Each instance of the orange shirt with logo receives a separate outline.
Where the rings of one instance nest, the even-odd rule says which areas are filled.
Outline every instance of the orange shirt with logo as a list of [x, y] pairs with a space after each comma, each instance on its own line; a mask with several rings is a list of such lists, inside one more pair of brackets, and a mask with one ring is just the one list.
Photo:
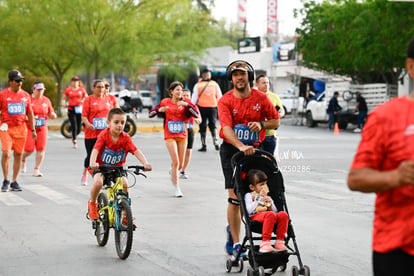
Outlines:
[[[371, 168], [380, 171], [388, 171], [396, 169], [403, 160], [414, 160], [414, 101], [413, 101], [404, 96], [399, 98], [395, 98], [382, 105], [378, 106], [368, 117], [367, 122], [362, 133], [362, 138], [352, 164], [351, 168], [357, 169], [364, 168]], [[377, 252], [384, 253], [399, 248], [414, 256], [414, 186], [410, 185], [405, 185], [397, 188], [376, 193], [375, 211], [373, 237], [373, 250]]]
[[75, 90], [71, 87], [69, 87], [65, 90], [64, 94], [68, 99], [68, 105], [71, 106], [79, 106], [82, 104], [82, 100], [89, 95], [87, 93], [86, 91], [83, 87], [79, 87], [79, 88]]
[[100, 132], [107, 128], [107, 123], [106, 125], [107, 117], [109, 112], [113, 107], [112, 103], [109, 97], [104, 96], [102, 97], [96, 97], [93, 95], [89, 95], [83, 103], [82, 112], [82, 117], [86, 117], [88, 120], [95, 128], [94, 130], [90, 130], [89, 128], [85, 127], [85, 139], [92, 139], [97, 138]]
[[29, 112], [33, 112], [31, 105], [31, 101], [32, 97], [26, 91], [22, 90], [16, 92], [12, 92], [7, 88], [0, 91], [0, 97], [1, 123], [6, 123], [10, 126], [14, 126], [23, 125], [27, 120], [26, 116]]
[[[220, 137], [226, 140], [223, 133], [223, 127], [229, 126], [233, 129], [240, 140], [245, 143], [242, 139], [245, 135], [247, 131], [247, 122], [258, 122], [273, 119], [278, 119], [279, 117], [278, 113], [269, 99], [266, 94], [252, 88], [252, 92], [250, 96], [242, 99], [238, 98], [233, 95], [233, 89], [223, 95], [218, 102], [218, 114], [221, 127], [220, 132]], [[262, 129], [259, 133], [259, 142], [261, 142], [265, 139], [266, 129]], [[235, 129], [236, 127], [244, 124], [245, 129]]]

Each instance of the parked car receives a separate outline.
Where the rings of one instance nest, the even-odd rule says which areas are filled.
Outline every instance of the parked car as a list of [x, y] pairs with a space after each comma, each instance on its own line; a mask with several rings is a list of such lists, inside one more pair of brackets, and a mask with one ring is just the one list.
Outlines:
[[152, 96], [152, 92], [148, 90], [140, 90], [139, 93], [139, 97], [140, 97], [142, 102], [143, 108], [149, 108], [147, 109], [151, 110], [153, 105]]

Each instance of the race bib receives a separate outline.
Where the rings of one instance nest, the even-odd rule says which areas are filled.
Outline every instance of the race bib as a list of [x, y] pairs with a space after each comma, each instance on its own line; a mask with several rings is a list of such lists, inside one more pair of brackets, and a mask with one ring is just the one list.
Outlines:
[[126, 156], [126, 151], [124, 150], [120, 150], [115, 152], [107, 148], [106, 147], [101, 157], [101, 161], [108, 165], [114, 165], [124, 160]]
[[45, 125], [46, 123], [46, 119], [43, 117], [38, 117], [37, 119], [36, 117], [35, 124], [35, 128], [41, 127]]
[[93, 118], [92, 125], [93, 123], [94, 128], [99, 130], [102, 129], [106, 129], [107, 127], [106, 119], [105, 117], [101, 117], [99, 118]]
[[168, 121], [168, 129], [170, 133], [181, 133], [185, 131], [185, 125], [184, 121]]
[[74, 106], [74, 113], [77, 114], [81, 114], [82, 112], [82, 106]]
[[8, 113], [11, 115], [17, 115], [24, 114], [26, 113], [25, 108], [25, 104], [22, 102], [17, 102], [13, 103], [8, 103]]
[[260, 142], [259, 137], [259, 132], [254, 132], [249, 129], [247, 125], [243, 124], [236, 124], [233, 129], [236, 135], [241, 142], [245, 144], [251, 144], [256, 142]]

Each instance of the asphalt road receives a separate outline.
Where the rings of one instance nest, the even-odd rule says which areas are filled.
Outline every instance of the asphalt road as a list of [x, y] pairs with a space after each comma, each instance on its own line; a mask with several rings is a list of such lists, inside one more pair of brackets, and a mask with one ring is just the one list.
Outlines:
[[[184, 197], [180, 199], [173, 197], [173, 190], [168, 172], [170, 164], [162, 133], [138, 133], [133, 139], [153, 165], [153, 171], [147, 173], [148, 179], [138, 178], [136, 186], [130, 189], [133, 211], [138, 227], [134, 233], [134, 241], [130, 257], [123, 261], [117, 258], [112, 229], [107, 246], [102, 248], [97, 245], [90, 223], [85, 217], [90, 186], [82, 187], [80, 183], [84, 153], [81, 137], [79, 149], [72, 149], [70, 140], [64, 139], [58, 131], [51, 131], [45, 160], [42, 170], [44, 177], [38, 178], [31, 176], [34, 162], [33, 156], [27, 162], [28, 172], [18, 178], [24, 191], [0, 193], [0, 275], [111, 275], [116, 274], [155, 275], [228, 275], [224, 268], [227, 257], [224, 252], [227, 195], [225, 191], [218, 153], [214, 149], [208, 136], [208, 150], [205, 154], [195, 151], [188, 172], [190, 179], [180, 181]], [[305, 127], [284, 125], [280, 129], [279, 165], [285, 179], [287, 201], [303, 263], [310, 267], [311, 275], [371, 275], [371, 239], [374, 195], [351, 192], [346, 187], [346, 176], [360, 137], [348, 130], [335, 136], [324, 128], [309, 129]], [[296, 257], [290, 257], [287, 271], [275, 275], [291, 275], [290, 266], [298, 263]], [[194, 148], [200, 148], [198, 135]], [[129, 157], [128, 164], [136, 164], [135, 160]]]

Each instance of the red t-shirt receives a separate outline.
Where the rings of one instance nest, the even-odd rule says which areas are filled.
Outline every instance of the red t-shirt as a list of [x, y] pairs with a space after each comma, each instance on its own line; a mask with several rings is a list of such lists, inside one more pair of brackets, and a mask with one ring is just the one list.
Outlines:
[[89, 95], [83, 103], [82, 112], [82, 117], [86, 117], [91, 124], [95, 126], [95, 130], [90, 130], [85, 126], [85, 139], [90, 139], [97, 138], [99, 133], [103, 130], [107, 128], [107, 123], [106, 125], [107, 117], [109, 112], [112, 108], [112, 104], [109, 97], [104, 96], [98, 98], [93, 95]]
[[28, 113], [33, 112], [31, 105], [31, 101], [32, 97], [26, 91], [22, 90], [18, 92], [13, 92], [6, 88], [0, 92], [0, 98], [1, 122], [6, 123], [10, 126], [16, 126], [24, 124], [27, 120], [26, 117]]
[[[68, 103], [69, 106], [80, 106], [82, 104], [82, 100], [86, 97], [88, 96], [87, 93], [83, 87], [79, 87], [79, 88], [75, 90], [71, 87], [69, 87], [65, 90], [64, 95], [66, 95], [69, 100]], [[70, 107], [68, 108], [71, 109]]]
[[45, 96], [42, 96], [38, 99], [32, 97], [31, 104], [35, 118], [35, 128], [45, 126], [47, 122], [47, 118], [48, 114], [54, 112], [53, 106], [52, 105], [50, 99]]
[[[187, 133], [186, 121], [188, 120], [188, 116], [186, 115], [187, 107], [182, 105], [177, 104], [172, 102], [171, 98], [165, 98], [160, 102], [159, 107], [168, 106], [169, 108], [165, 111], [164, 130], [164, 139], [175, 138], [187, 138]], [[184, 99], [187, 103], [191, 104], [190, 99]]]
[[241, 99], [234, 96], [231, 90], [221, 97], [218, 103], [218, 115], [221, 127], [220, 132], [220, 137], [227, 141], [224, 136], [223, 131], [223, 127], [230, 126], [235, 132], [238, 137], [244, 144], [248, 144], [256, 142], [263, 141], [266, 133], [266, 129], [262, 129], [259, 133], [259, 137], [248, 129], [247, 124], [249, 122], [258, 122], [273, 119], [278, 119], [279, 117], [278, 113], [273, 105], [266, 95], [266, 94], [252, 88], [252, 93], [249, 97]]
[[[381, 171], [388, 171], [396, 169], [403, 160], [414, 160], [414, 101], [413, 101], [404, 96], [399, 98], [395, 98], [378, 107], [369, 115], [362, 134], [362, 138], [352, 164], [351, 167], [356, 169], [365, 168], [370, 168]], [[414, 186], [409, 185], [405, 185], [401, 187], [376, 193], [375, 212], [373, 238], [373, 250], [382, 253], [388, 252], [394, 249], [399, 248], [414, 256]]]
[[115, 108], [117, 104], [117, 101], [115, 96], [111, 94], [107, 94], [109, 95], [106, 95], [110, 100], [112, 107], [110, 108]]
[[98, 135], [98, 138], [93, 148], [99, 151], [97, 161], [100, 165], [104, 164], [117, 166], [121, 166], [125, 164], [126, 158], [128, 153], [134, 153], [137, 149], [132, 140], [130, 136], [124, 132], [122, 132], [116, 143], [114, 143], [110, 133], [110, 129], [108, 127]]

